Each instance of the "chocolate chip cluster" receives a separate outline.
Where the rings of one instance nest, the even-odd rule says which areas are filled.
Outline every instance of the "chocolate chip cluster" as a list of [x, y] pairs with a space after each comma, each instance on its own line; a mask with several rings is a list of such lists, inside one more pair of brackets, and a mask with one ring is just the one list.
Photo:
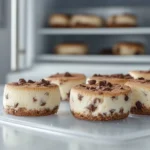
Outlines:
[[67, 72], [63, 75], [66, 77], [72, 77], [72, 75], [68, 72]]
[[108, 75], [94, 74], [93, 77], [101, 77], [114, 78], [127, 79], [134, 79], [128, 74], [124, 74], [126, 75], [122, 74], [116, 74]]
[[42, 79], [38, 82], [36, 82], [32, 80], [30, 80], [26, 81], [25, 79], [21, 78], [21, 80], [20, 78], [18, 82], [14, 82], [10, 84], [15, 85], [19, 85], [17, 86], [22, 85], [23, 85], [35, 83], [37, 85], [46, 86], [51, 85], [50, 82], [43, 79]]

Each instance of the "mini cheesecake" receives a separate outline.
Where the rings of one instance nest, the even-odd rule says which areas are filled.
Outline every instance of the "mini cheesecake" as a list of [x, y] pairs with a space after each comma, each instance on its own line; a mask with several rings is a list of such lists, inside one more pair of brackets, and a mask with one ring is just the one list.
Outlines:
[[75, 117], [79, 119], [88, 120], [98, 121], [117, 120], [127, 118], [131, 107], [131, 89], [127, 86], [115, 84], [111, 84], [110, 82], [105, 81], [101, 81], [97, 84], [96, 85], [96, 80], [90, 80], [89, 84], [81, 84], [76, 86], [71, 89], [70, 98], [70, 108], [73, 115]]
[[88, 78], [87, 80], [87, 84], [90, 80], [96, 80], [97, 84], [100, 80], [101, 81], [105, 80], [112, 83], [113, 84], [121, 84], [121, 85], [125, 84], [128, 80], [133, 79], [129, 74], [118, 74], [106, 75], [98, 74], [94, 74], [93, 76]]
[[106, 23], [108, 27], [133, 27], [137, 26], [137, 17], [135, 15], [129, 14], [119, 14], [115, 15], [108, 17], [107, 22], [108, 23]]
[[145, 49], [143, 44], [142, 43], [134, 42], [120, 42], [116, 44], [115, 44], [112, 49], [113, 54], [116, 55], [138, 55], [142, 54], [140, 55], [144, 54]]
[[4, 110], [6, 113], [18, 116], [44, 116], [53, 114], [57, 113], [58, 108], [60, 103], [60, 93], [59, 88], [58, 86], [54, 84], [49, 84], [51, 83], [43, 79], [39, 82], [35, 82], [31, 80], [25, 81], [24, 79], [20, 79], [19, 82], [9, 83], [5, 85], [3, 99], [3, 104]]
[[64, 14], [54, 14], [50, 16], [48, 22], [49, 26], [56, 28], [64, 28], [69, 27], [69, 20], [70, 20], [68, 15]]
[[141, 71], [143, 70], [139, 71], [130, 71], [129, 74], [135, 79], [143, 78], [149, 80], [150, 80], [150, 70], [145, 71], [147, 70], [143, 71], [145, 70]]
[[64, 73], [58, 73], [54, 75], [48, 76], [50, 77], [45, 78], [45, 80], [50, 81], [50, 82], [58, 85], [60, 90], [61, 96], [61, 100], [64, 100], [69, 101], [70, 93], [71, 88], [79, 84], [85, 83], [86, 79], [85, 75], [81, 74], [73, 73], [72, 74], [68, 72]]
[[84, 15], [78, 14], [80, 15], [73, 15], [70, 20], [70, 25], [71, 27], [80, 28], [93, 28], [102, 27], [104, 26], [104, 22], [103, 18], [95, 15]]
[[132, 98], [131, 113], [135, 114], [144, 115], [150, 115], [150, 80], [145, 80], [142, 78], [138, 79], [140, 80], [134, 80], [130, 81], [125, 84], [126, 85], [130, 87], [132, 92], [131, 95]]

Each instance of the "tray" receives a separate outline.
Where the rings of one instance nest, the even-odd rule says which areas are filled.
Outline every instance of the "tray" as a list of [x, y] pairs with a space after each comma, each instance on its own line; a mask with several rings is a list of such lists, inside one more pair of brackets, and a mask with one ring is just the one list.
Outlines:
[[99, 139], [105, 141], [120, 141], [129, 140], [146, 136], [150, 135], [150, 120], [149, 116], [141, 116], [131, 115], [126, 119], [118, 121], [100, 122], [94, 122], [79, 120], [74, 118], [70, 112], [69, 105], [67, 102], [62, 102], [60, 106], [60, 108], [57, 115], [42, 117], [18, 117], [10, 115], [7, 115], [4, 111], [3, 113], [2, 105], [1, 103], [0, 120], [11, 124], [27, 127], [25, 128], [30, 128], [49, 133], [66, 135], [81, 138], [93, 140]]

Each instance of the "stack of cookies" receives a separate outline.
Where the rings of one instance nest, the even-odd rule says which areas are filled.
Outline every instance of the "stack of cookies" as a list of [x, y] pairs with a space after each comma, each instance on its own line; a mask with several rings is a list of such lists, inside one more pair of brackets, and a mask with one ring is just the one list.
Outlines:
[[129, 74], [115, 74], [109, 75], [95, 74], [91, 77], [87, 78], [87, 82], [84, 74], [65, 72], [67, 73], [58, 73], [45, 78], [39, 81], [36, 81], [21, 79], [17, 82], [9, 83], [5, 85], [4, 93], [3, 98], [3, 106], [6, 113], [18, 116], [40, 116], [49, 115], [57, 113], [61, 101], [68, 101], [70, 105], [70, 109], [73, 116], [79, 119], [96, 121], [116, 120], [123, 119], [128, 117], [129, 113], [133, 114], [144, 115], [150, 115], [150, 70], [146, 71], [130, 71]]

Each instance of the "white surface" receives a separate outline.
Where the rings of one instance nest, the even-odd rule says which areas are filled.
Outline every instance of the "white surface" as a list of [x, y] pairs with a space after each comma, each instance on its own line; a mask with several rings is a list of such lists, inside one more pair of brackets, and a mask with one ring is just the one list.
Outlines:
[[94, 55], [89, 55], [91, 56], [87, 55], [62, 55], [46, 54], [42, 54], [44, 55], [40, 55], [35, 58], [39, 61], [56, 61], [54, 62], [59, 61], [57, 62], [62, 61], [71, 61], [80, 62], [78, 61], [83, 62], [105, 62], [110, 63], [108, 62], [119, 63], [150, 63], [150, 55], [128, 56], [117, 56], [101, 55], [102, 56]]
[[96, 35], [110, 35], [115, 34], [113, 35], [130, 34], [150, 34], [150, 28], [148, 27], [138, 27], [134, 28], [88, 28], [84, 29], [80, 28], [76, 29], [69, 29], [71, 28], [66, 29], [50, 28], [44, 28], [39, 30], [39, 34], [46, 35], [58, 35], [62, 34], [67, 35], [75, 35], [79, 34], [80, 36], [80, 34], [89, 35], [89, 34]]
[[[62, 102], [59, 111], [57, 115], [42, 117], [18, 117], [5, 114], [2, 110], [2, 106], [1, 104], [0, 120], [8, 122], [15, 125], [17, 124], [23, 127], [26, 126], [26, 127], [30, 127], [36, 130], [36, 131], [40, 131], [51, 134], [60, 134], [68, 136], [77, 138], [77, 137], [82, 139], [99, 143], [99, 140], [105, 142], [112, 143], [116, 143], [117, 141], [132, 140], [136, 138], [139, 138], [150, 135], [150, 121], [149, 117], [145, 116], [141, 117], [137, 116], [131, 116], [127, 119], [118, 121], [104, 122], [92, 122], [75, 119], [70, 112], [70, 110], [67, 102]], [[96, 140], [99, 139], [98, 141]]]

